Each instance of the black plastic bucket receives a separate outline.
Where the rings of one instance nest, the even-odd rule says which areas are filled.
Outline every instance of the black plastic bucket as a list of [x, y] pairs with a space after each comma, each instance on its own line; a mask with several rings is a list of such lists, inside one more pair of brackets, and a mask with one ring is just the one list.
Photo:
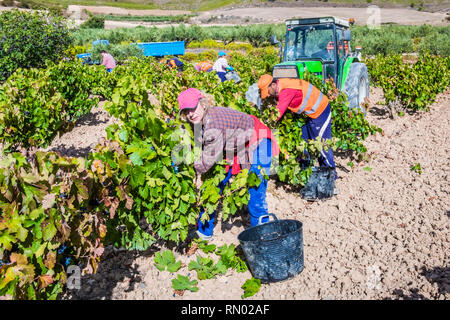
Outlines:
[[336, 176], [335, 168], [329, 167], [313, 167], [311, 175], [307, 183], [304, 188], [300, 190], [300, 194], [304, 199], [308, 200], [325, 199], [330, 198], [334, 195], [335, 181], [335, 174]]
[[261, 216], [258, 225], [247, 229], [238, 235], [238, 239], [240, 242], [248, 264], [254, 277], [259, 279], [263, 282], [276, 282], [288, 279], [294, 277], [302, 271], [304, 267], [303, 246], [302, 223], [296, 220], [278, 220], [274, 214], [268, 214], [275, 219], [267, 223], [261, 224], [262, 217], [268, 217], [268, 215]]

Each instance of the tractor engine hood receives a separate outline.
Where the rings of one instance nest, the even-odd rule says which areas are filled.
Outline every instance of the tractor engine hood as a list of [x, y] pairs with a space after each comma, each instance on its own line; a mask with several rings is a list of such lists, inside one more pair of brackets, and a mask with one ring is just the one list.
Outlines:
[[298, 78], [303, 79], [303, 75], [305, 71], [312, 73], [322, 79], [324, 78], [324, 62], [320, 59], [307, 59], [299, 61], [292, 61], [280, 63], [274, 66], [272, 74], [274, 78]]

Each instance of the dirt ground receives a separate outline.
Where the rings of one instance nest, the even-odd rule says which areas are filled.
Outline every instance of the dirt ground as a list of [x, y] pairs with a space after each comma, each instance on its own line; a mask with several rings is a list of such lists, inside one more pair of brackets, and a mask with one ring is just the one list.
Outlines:
[[[295, 278], [278, 283], [263, 284], [259, 292], [249, 299], [434, 299], [445, 300], [450, 298], [450, 270], [449, 266], [450, 170], [450, 91], [440, 95], [429, 111], [391, 119], [383, 102], [382, 90], [372, 87], [367, 120], [383, 129], [383, 134], [372, 135], [365, 141], [371, 161], [359, 163], [347, 157], [336, 156], [339, 178], [336, 183], [340, 193], [332, 199], [309, 203], [296, 194], [270, 180], [267, 196], [269, 211], [275, 213], [279, 219], [297, 219], [303, 223], [305, 269]], [[107, 248], [97, 274], [84, 276], [80, 290], [68, 290], [62, 299], [178, 299], [241, 299], [243, 283], [251, 277], [251, 273], [230, 272], [215, 279], [198, 281], [199, 292], [186, 292], [181, 296], [174, 293], [170, 281], [177, 275], [158, 271], [154, 265], [154, 253], [162, 249], [172, 249], [176, 258], [187, 265], [195, 256], [186, 256], [186, 245], [168, 248], [164, 243], [157, 243], [144, 253], [139, 253]], [[98, 107], [87, 119], [80, 119], [74, 130], [55, 140], [50, 149], [68, 151], [67, 155], [85, 155], [105, 133], [104, 128], [114, 120]], [[241, 214], [224, 223], [217, 223], [212, 243], [218, 246], [225, 244], [239, 244], [237, 237], [249, 223], [247, 215]], [[178, 273], [196, 280], [196, 273], [184, 267]], [[422, 174], [412, 171], [411, 167], [417, 163], [421, 164]], [[349, 160], [356, 164], [352, 169], [348, 165]]]
[[[376, 9], [352, 7], [327, 7], [267, 7], [227, 8], [204, 12], [201, 12], [197, 17], [191, 18], [191, 24], [212, 25], [218, 25], [264, 23], [281, 23], [290, 18], [297, 17], [306, 18], [322, 16], [335, 16], [345, 19], [354, 18], [356, 24], [363, 25], [381, 23], [394, 23], [404, 25], [416, 25], [420, 24], [445, 25], [449, 22], [445, 20], [448, 9], [444, 9], [437, 12], [428, 12], [420, 11], [410, 8], [384, 8]], [[74, 5], [69, 7], [68, 12], [80, 12], [84, 9], [97, 14], [107, 14], [111, 13], [118, 14], [145, 15], [174, 15], [178, 14], [189, 13], [188, 11], [158, 10], [131, 10], [109, 7], [100, 7], [78, 6]], [[105, 21], [105, 29], [110, 29], [122, 27], [127, 28], [135, 27], [139, 25], [144, 26], [151, 26], [155, 23], [143, 22], [111, 21]], [[168, 25], [166, 24], [156, 24], [157, 26]], [[81, 19], [76, 21], [81, 24]]]

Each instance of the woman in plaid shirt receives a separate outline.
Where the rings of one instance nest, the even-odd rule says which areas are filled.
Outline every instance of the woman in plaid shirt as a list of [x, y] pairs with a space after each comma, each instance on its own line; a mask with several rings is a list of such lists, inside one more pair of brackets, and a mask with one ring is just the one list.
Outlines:
[[[228, 168], [227, 177], [219, 184], [220, 190], [224, 188], [231, 176], [240, 172], [241, 167], [255, 173], [262, 181], [259, 186], [249, 189], [250, 197], [248, 205], [252, 226], [257, 225], [259, 217], [268, 214], [268, 209], [266, 199], [267, 180], [264, 179], [262, 169], [269, 175], [272, 156], [279, 155], [279, 148], [270, 130], [255, 117], [230, 108], [212, 106], [204, 94], [197, 89], [191, 88], [179, 93], [178, 100], [181, 113], [194, 127], [195, 134], [197, 141], [201, 142], [203, 150], [200, 159], [193, 164], [197, 174], [196, 181], [197, 188], [201, 186], [201, 174], [205, 173], [218, 161], [222, 160], [224, 155], [228, 159], [233, 159], [232, 169]], [[215, 213], [211, 214], [208, 221], [204, 223], [200, 220], [202, 212], [198, 220], [198, 228], [197, 233], [199, 237], [205, 240], [210, 240], [213, 234]]]

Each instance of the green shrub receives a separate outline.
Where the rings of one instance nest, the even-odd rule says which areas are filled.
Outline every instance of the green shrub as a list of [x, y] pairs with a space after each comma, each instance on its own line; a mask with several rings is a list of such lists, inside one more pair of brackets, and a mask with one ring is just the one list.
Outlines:
[[414, 64], [404, 63], [400, 55], [396, 55], [384, 57], [380, 55], [366, 62], [372, 79], [375, 83], [383, 88], [386, 101], [389, 104], [398, 101], [406, 108], [413, 110], [429, 110], [429, 106], [435, 101], [436, 95], [446, 90], [450, 84], [450, 57], [446, 57], [434, 56], [427, 53], [419, 57], [418, 61]]
[[104, 17], [96, 16], [92, 16], [86, 21], [80, 25], [80, 28], [85, 29], [85, 28], [98, 29], [104, 29], [104, 25], [105, 19]]
[[429, 52], [430, 54], [443, 56], [447, 57], [450, 56], [450, 42], [447, 34], [439, 33], [433, 33], [428, 36], [424, 37], [418, 46], [418, 53], [423, 54]]
[[0, 81], [4, 80], [18, 68], [43, 67], [46, 60], [56, 61], [62, 58], [65, 51], [71, 42], [71, 38], [68, 27], [62, 18], [51, 13], [45, 12], [25, 12], [14, 9], [9, 11], [3, 12], [0, 16]]
[[116, 62], [120, 62], [124, 61], [130, 57], [143, 57], [143, 51], [137, 45], [133, 44], [120, 44], [118, 45], [114, 44], [110, 45], [100, 44], [92, 47], [89, 51], [92, 55], [92, 59], [100, 61], [102, 60], [101, 54], [101, 50], [104, 50], [111, 54], [116, 61]]
[[96, 88], [101, 79], [109, 79], [106, 70], [99, 66], [82, 66], [79, 60], [75, 62], [62, 62], [57, 65], [52, 65], [45, 69], [18, 69], [0, 88], [0, 140], [4, 145], [4, 151], [11, 151], [18, 147], [47, 146], [58, 132], [67, 130], [80, 116], [90, 112], [91, 108], [97, 103], [99, 99], [89, 99], [89, 95], [94, 91], [107, 93], [107, 88], [103, 91]]
[[103, 252], [103, 240], [107, 229], [105, 221], [108, 217], [92, 210], [89, 199], [94, 190], [92, 182], [93, 178], [92, 171], [86, 170], [86, 161], [82, 158], [64, 158], [54, 153], [37, 152], [26, 156], [19, 153], [12, 153], [3, 158], [0, 164], [0, 204], [2, 211], [0, 226], [0, 297], [8, 299], [55, 300], [61, 292], [67, 280], [67, 268], [71, 265], [84, 267], [83, 273], [93, 273], [97, 270], [99, 258]]

